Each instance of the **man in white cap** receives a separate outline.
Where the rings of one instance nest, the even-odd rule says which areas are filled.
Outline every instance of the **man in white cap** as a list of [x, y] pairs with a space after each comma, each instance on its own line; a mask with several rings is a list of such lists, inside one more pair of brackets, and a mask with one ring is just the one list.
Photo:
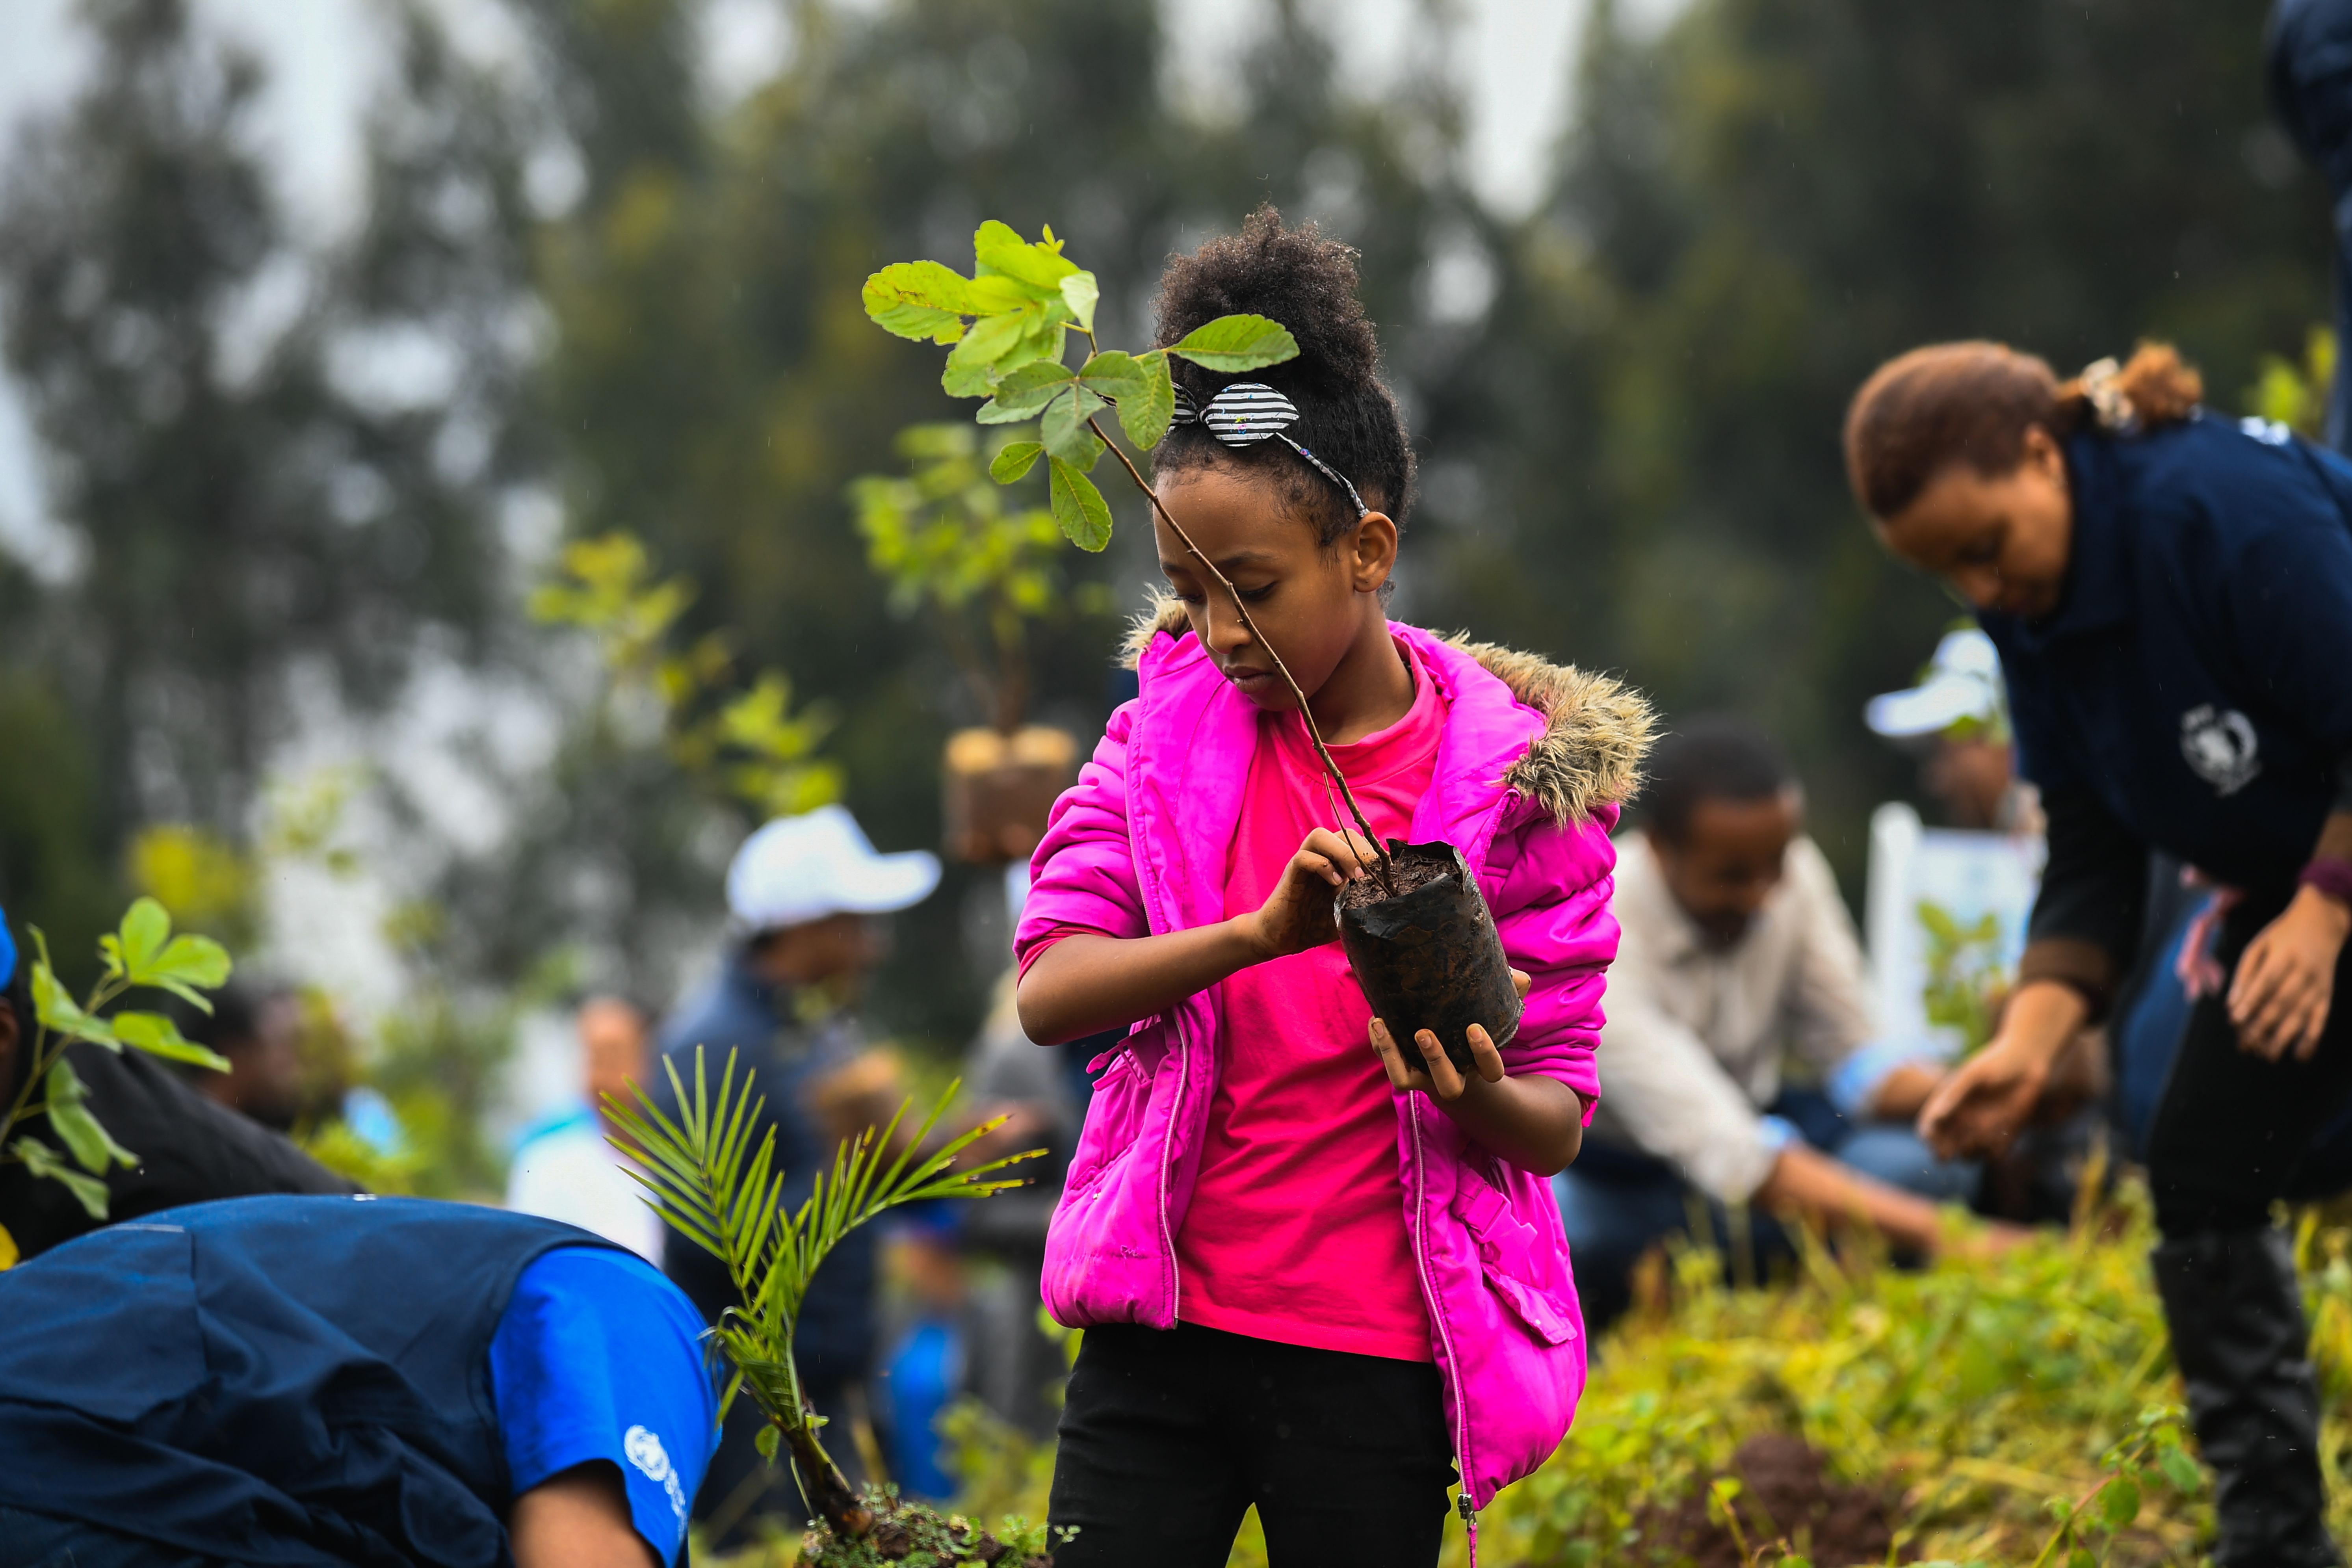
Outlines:
[[[772, 820], [746, 839], [730, 864], [726, 885], [734, 942], [720, 974], [667, 1023], [660, 1038], [664, 1058], [690, 1084], [697, 1046], [703, 1047], [714, 1079], [733, 1049], [754, 1075], [776, 1138], [775, 1163], [788, 1176], [787, 1205], [798, 1205], [834, 1151], [819, 1094], [858, 1058], [864, 1044], [851, 1010], [864, 982], [886, 951], [876, 917], [912, 907], [932, 893], [941, 875], [938, 858], [925, 851], [878, 854], [846, 808], [832, 805], [804, 815]], [[875, 1229], [854, 1231], [831, 1255], [812, 1283], [797, 1325], [795, 1354], [810, 1402], [845, 1434], [863, 1404], [862, 1383], [874, 1352]], [[751, 1541], [762, 1516], [796, 1523], [806, 1512], [788, 1474], [759, 1459], [751, 1442], [759, 1422], [748, 1401], [737, 1401], [695, 1510], [719, 1546]], [[737, 1299], [718, 1261], [671, 1232], [662, 1266], [711, 1321]], [[858, 1444], [836, 1440], [828, 1447], [856, 1481]], [[656, 1070], [655, 1103], [676, 1115], [667, 1073]]]
[[1865, 705], [1865, 722], [1873, 731], [1906, 749], [1922, 752], [1921, 784], [1927, 794], [1944, 808], [1955, 828], [2040, 834], [2040, 810], [2034, 788], [2018, 778], [1999, 655], [1989, 637], [1970, 624], [1945, 633], [1916, 687], [1874, 697]]

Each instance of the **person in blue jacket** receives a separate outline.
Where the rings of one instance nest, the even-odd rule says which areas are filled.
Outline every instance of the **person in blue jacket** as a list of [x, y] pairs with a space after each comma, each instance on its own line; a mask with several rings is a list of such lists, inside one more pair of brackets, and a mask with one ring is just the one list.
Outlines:
[[[804, 1201], [840, 1139], [863, 1128], [831, 1123], [824, 1102], [854, 1078], [866, 1044], [852, 1004], [886, 951], [876, 917], [911, 907], [934, 891], [940, 862], [926, 851], [877, 852], [846, 808], [830, 805], [803, 815], [772, 820], [749, 837], [731, 860], [725, 887], [737, 939], [719, 975], [664, 1026], [650, 1098], [666, 1115], [678, 1114], [670, 1075], [691, 1086], [698, 1050], [714, 1082], [732, 1051], [750, 1073], [761, 1109], [752, 1137], [774, 1132], [776, 1168], [786, 1175], [786, 1206]], [[851, 1433], [870, 1409], [865, 1384], [876, 1350], [877, 1231], [867, 1227], [849, 1234], [814, 1277], [796, 1321], [795, 1349], [806, 1400], [839, 1431]], [[761, 1460], [754, 1445], [760, 1417], [747, 1400], [734, 1405], [696, 1514], [719, 1551], [750, 1544], [768, 1521], [793, 1525], [806, 1517], [800, 1492], [781, 1465]], [[663, 1267], [712, 1323], [740, 1298], [723, 1265], [673, 1230], [666, 1236]], [[856, 1442], [839, 1442], [834, 1455], [853, 1487], [867, 1479]]]
[[2293, 1187], [2315, 1134], [2352, 1099], [2352, 1008], [2336, 1008], [2352, 908], [2352, 466], [2272, 424], [2219, 418], [2200, 407], [2200, 382], [2169, 348], [2147, 344], [2121, 369], [2108, 360], [2062, 385], [2042, 360], [1988, 342], [1923, 347], [1881, 366], [1854, 397], [1844, 433], [1851, 481], [1887, 545], [1965, 595], [2001, 654], [2024, 773], [2042, 791], [2050, 853], [2015, 990], [1991, 1043], [1947, 1079], [1921, 1112], [1920, 1130], [1946, 1155], [1996, 1149], [2018, 1130], [2066, 1039], [2103, 1016], [2137, 954], [2151, 850], [2167, 851], [2223, 890], [2218, 939], [2193, 981], [2190, 1016], [2147, 1135], [2147, 1165], [2162, 1240], [2151, 1258], [2201, 1449], [2217, 1479], [2217, 1561], [2224, 1566], [2340, 1563], [2323, 1521], [2318, 1401], [2288, 1238], [2270, 1223], [2271, 1204]]
[[0, 1276], [0, 1568], [208, 1568], [214, 1564], [409, 1564], [449, 1568], [640, 1568], [683, 1563], [689, 1504], [717, 1440], [717, 1400], [693, 1305], [650, 1264], [590, 1234], [556, 1222], [463, 1204], [362, 1196], [241, 1197], [161, 1211], [71, 1240]]

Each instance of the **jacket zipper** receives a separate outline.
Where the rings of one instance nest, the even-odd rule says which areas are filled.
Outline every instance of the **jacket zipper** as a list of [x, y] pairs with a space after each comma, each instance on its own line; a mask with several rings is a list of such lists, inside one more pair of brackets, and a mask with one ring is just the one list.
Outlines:
[[1459, 1361], [1454, 1349], [1445, 1317], [1429, 1271], [1426, 1250], [1426, 1164], [1418, 1100], [1408, 1093], [1407, 1108], [1413, 1132], [1414, 1182], [1414, 1247], [1416, 1262], [1433, 1322], [1444, 1350], [1448, 1376], [1456, 1410], [1456, 1444], [1462, 1479], [1458, 1506], [1467, 1530], [1472, 1568], [1475, 1568], [1475, 1511], [1470, 1500], [1474, 1481], [1469, 1447], [1468, 1406], [1461, 1379]]

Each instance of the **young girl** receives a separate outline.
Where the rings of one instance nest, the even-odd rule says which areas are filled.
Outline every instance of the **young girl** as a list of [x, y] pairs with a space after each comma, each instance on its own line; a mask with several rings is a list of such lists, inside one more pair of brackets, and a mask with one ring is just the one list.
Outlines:
[[[1162, 521], [1157, 547], [1174, 595], [1134, 639], [1140, 696], [1120, 709], [1033, 858], [1034, 887], [1016, 939], [1023, 1024], [1042, 1043], [1127, 1027], [1098, 1083], [1048, 1242], [1044, 1295], [1058, 1321], [1087, 1329], [1062, 1422], [1051, 1518], [1079, 1529], [1062, 1567], [1222, 1564], [1245, 1510], [1256, 1504], [1275, 1563], [1431, 1564], [1457, 1467], [1465, 1517], [1557, 1447], [1583, 1384], [1585, 1345], [1549, 1176], [1573, 1159], [1598, 1089], [1592, 1057], [1617, 928], [1609, 912], [1613, 826], [1648, 737], [1647, 709], [1612, 681], [1389, 622], [1383, 609], [1414, 465], [1356, 289], [1352, 252], [1266, 210], [1166, 271], [1156, 331], [1162, 344], [1225, 312], [1259, 312], [1290, 328], [1301, 355], [1238, 384], [1182, 364], [1179, 426], [1158, 452], [1158, 497], [1234, 584], [1264, 643], [1243, 627], [1224, 590]], [[1458, 846], [1480, 881], [1527, 1003], [1507, 1047], [1474, 1029], [1477, 1072], [1457, 1073], [1432, 1035], [1395, 1041], [1373, 1018], [1336, 942], [1335, 894], [1375, 858], [1336, 803], [1271, 651], [1280, 652], [1375, 834]], [[1275, 439], [1257, 435], [1283, 398], [1298, 413]]]
[[2150, 847], [2164, 848], [2225, 887], [2217, 949], [2190, 943], [2190, 1019], [2148, 1134], [2147, 1161], [2161, 1242], [2153, 1263], [2203, 1455], [2217, 1473], [2218, 1561], [2226, 1568], [2340, 1563], [2325, 1526], [2318, 1403], [2288, 1238], [2269, 1221], [2316, 1132], [2352, 1094], [2352, 1009], [2338, 1005], [2352, 963], [2352, 467], [2274, 426], [2215, 418], [2200, 408], [2200, 383], [2168, 348], [2146, 346], [2120, 371], [2109, 361], [2062, 386], [2042, 361], [1990, 342], [1924, 347], [1881, 367], [1855, 397], [1845, 437], [1855, 492], [1897, 554], [1944, 576], [1972, 602], [2002, 656], [2024, 773], [2041, 786], [2049, 824], [2049, 858], [2015, 989], [1994, 1040], [1947, 1079], [1923, 1111], [1921, 1130], [1948, 1155], [1998, 1147], [2032, 1110], [2060, 1048], [2102, 1011], [2135, 960]]

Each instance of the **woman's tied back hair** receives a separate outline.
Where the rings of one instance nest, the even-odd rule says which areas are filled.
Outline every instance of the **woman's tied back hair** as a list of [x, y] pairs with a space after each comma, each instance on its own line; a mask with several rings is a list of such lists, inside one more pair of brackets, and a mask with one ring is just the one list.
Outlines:
[[2038, 425], [2060, 439], [2100, 420], [2101, 401], [2141, 430], [2189, 419], [2202, 397], [2201, 377], [2168, 344], [2144, 341], [2119, 372], [2109, 363], [2062, 384], [2043, 359], [1985, 340], [1922, 346], [1883, 364], [1857, 392], [1845, 420], [1844, 447], [1849, 477], [1856, 498], [1870, 515], [1884, 521], [1904, 512], [1944, 468], [1964, 461], [1983, 476], [2007, 475], [2021, 462], [2026, 430]]
[[[1356, 486], [1368, 505], [1385, 513], [1402, 530], [1413, 498], [1415, 466], [1396, 400], [1379, 376], [1380, 345], [1358, 294], [1357, 251], [1324, 236], [1313, 222], [1287, 228], [1270, 202], [1249, 216], [1240, 233], [1210, 240], [1191, 255], [1172, 257], [1163, 271], [1155, 322], [1155, 346], [1165, 347], [1216, 317], [1239, 313], [1263, 315], [1288, 328], [1301, 350], [1291, 361], [1244, 374], [1215, 373], [1180, 359], [1171, 361], [1173, 378], [1204, 406], [1223, 387], [1241, 380], [1270, 385], [1297, 406], [1301, 418], [1286, 432]], [[1357, 521], [1354, 509], [1338, 488], [1276, 440], [1233, 449], [1198, 425], [1175, 426], [1155, 454], [1157, 472], [1168, 474], [1216, 464], [1257, 472], [1278, 487], [1286, 506], [1315, 526], [1319, 542], [1328, 545]]]

